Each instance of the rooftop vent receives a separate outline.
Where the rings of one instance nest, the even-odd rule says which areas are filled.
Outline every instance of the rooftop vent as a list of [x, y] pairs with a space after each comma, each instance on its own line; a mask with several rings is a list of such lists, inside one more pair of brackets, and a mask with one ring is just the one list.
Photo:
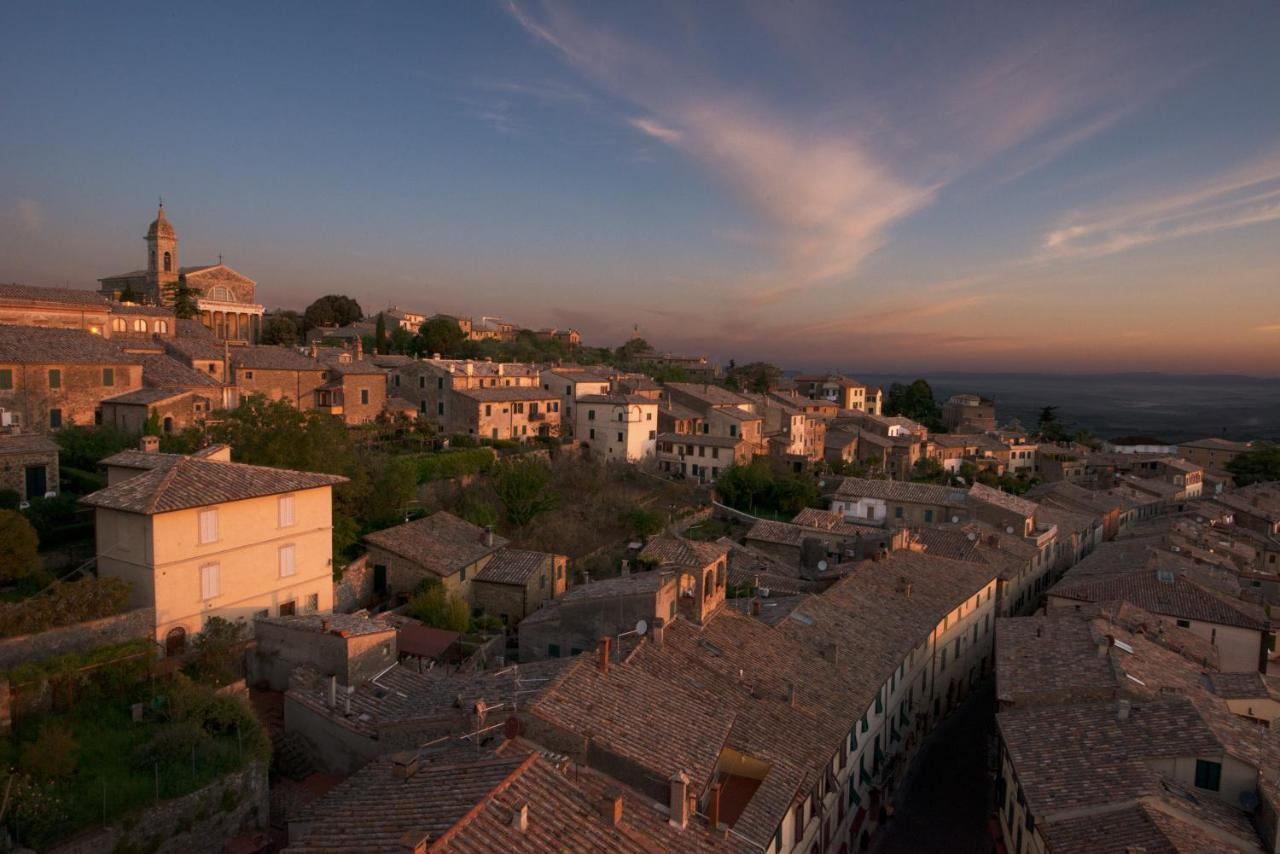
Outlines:
[[517, 831], [522, 833], [526, 831], [528, 826], [528, 806], [527, 802], [522, 802], [513, 808], [511, 820], [511, 826]]

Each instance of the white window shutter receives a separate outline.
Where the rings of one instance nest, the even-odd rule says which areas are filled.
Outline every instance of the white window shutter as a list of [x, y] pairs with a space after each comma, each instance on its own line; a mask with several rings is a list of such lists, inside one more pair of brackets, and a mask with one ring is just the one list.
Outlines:
[[279, 547], [279, 571], [280, 577], [288, 577], [294, 575], [296, 570], [295, 565], [295, 546], [292, 544]]
[[208, 600], [217, 597], [220, 593], [220, 565], [215, 563], [213, 564], [207, 564], [201, 567], [201, 576], [202, 598]]
[[201, 544], [212, 543], [218, 541], [218, 517], [216, 509], [207, 509], [199, 512], [199, 540]]
[[293, 525], [295, 521], [294, 508], [294, 495], [286, 495], [279, 498], [278, 507], [278, 527], [288, 527]]

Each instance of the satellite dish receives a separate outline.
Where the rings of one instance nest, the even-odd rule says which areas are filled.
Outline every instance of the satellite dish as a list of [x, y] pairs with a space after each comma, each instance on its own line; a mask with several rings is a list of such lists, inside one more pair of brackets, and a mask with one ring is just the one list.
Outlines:
[[636, 633], [642, 636], [646, 634], [648, 628], [648, 624], [644, 619], [640, 619], [636, 624], [635, 629]]
[[817, 564], [817, 568], [820, 572], [824, 571], [828, 568], [828, 564], [826, 560], [819, 560]]
[[977, 536], [975, 533], [971, 532], [967, 535], [968, 540], [971, 541], [976, 541]]
[[958, 523], [960, 520], [958, 515], [953, 515], [951, 518], [951, 522], [954, 523]]
[[820, 480], [818, 483], [819, 488], [821, 489], [825, 488], [825, 480]]
[[1010, 535], [1014, 533], [1014, 530], [1012, 526], [1006, 526], [1006, 533]]

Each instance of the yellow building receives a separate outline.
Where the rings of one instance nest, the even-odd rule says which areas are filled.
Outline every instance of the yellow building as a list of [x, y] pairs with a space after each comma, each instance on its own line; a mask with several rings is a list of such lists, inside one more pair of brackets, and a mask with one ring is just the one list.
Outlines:
[[156, 608], [156, 637], [172, 655], [184, 650], [188, 635], [201, 631], [206, 621], [215, 616], [252, 625], [254, 617], [332, 611], [332, 486], [345, 481], [344, 477], [263, 467], [192, 457], [155, 454], [155, 467], [119, 481], [83, 499], [95, 509], [98, 575], [120, 577], [132, 584], [132, 606]]

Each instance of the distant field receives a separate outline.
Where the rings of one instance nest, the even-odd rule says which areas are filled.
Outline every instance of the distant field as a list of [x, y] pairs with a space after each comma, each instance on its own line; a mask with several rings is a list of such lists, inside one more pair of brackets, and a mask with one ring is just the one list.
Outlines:
[[[940, 401], [957, 392], [978, 392], [995, 399], [999, 422], [1016, 417], [1033, 428], [1044, 405], [1056, 405], [1060, 420], [1086, 428], [1102, 438], [1146, 433], [1173, 442], [1209, 436], [1280, 441], [1280, 380], [1237, 376], [1210, 376], [1155, 374], [1071, 375], [1063, 374], [980, 374], [940, 373], [926, 376]], [[919, 376], [850, 373], [860, 380], [887, 388], [893, 381], [910, 382]]]

